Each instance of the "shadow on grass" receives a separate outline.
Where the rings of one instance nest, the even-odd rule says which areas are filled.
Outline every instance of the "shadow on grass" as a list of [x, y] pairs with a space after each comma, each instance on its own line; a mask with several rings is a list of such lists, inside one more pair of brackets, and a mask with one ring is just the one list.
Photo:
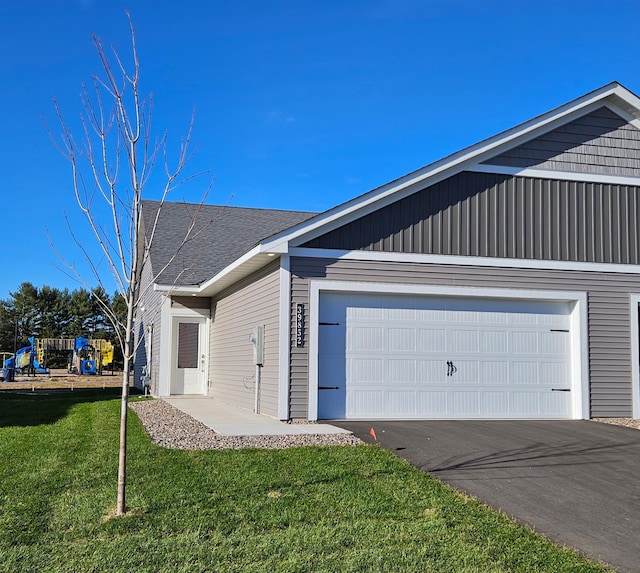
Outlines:
[[0, 427], [20, 426], [25, 427], [52, 424], [65, 417], [70, 409], [76, 404], [118, 399], [121, 395], [121, 388], [108, 388], [104, 389], [77, 389], [72, 391], [68, 389], [50, 389], [46, 390], [5, 392], [0, 393]]

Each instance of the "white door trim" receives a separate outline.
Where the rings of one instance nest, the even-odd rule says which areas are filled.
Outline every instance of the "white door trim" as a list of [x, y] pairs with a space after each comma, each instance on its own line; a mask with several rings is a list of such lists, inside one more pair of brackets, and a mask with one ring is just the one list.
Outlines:
[[195, 318], [204, 319], [204, 333], [202, 342], [205, 356], [205, 374], [203, 388], [204, 395], [208, 395], [209, 389], [209, 355], [210, 309], [192, 309], [181, 306], [173, 307], [171, 297], [166, 295], [161, 306], [160, 328], [160, 348], [159, 371], [158, 375], [159, 381], [158, 396], [165, 397], [171, 396], [171, 378], [174, 372], [173, 355], [174, 342], [177, 335], [174, 328], [174, 318]]
[[631, 348], [631, 370], [632, 392], [632, 416], [636, 419], [640, 418], [640, 323], [639, 314], [640, 298], [640, 294], [630, 293], [630, 330], [631, 336], [630, 340]]
[[308, 418], [312, 421], [317, 420], [318, 404], [318, 321], [320, 293], [327, 292], [421, 295], [428, 296], [538, 301], [549, 301], [573, 303], [571, 318], [572, 419], [588, 419], [590, 415], [589, 406], [588, 341], [587, 322], [587, 293], [579, 291], [553, 291], [509, 289], [498, 289], [386, 283], [373, 283], [321, 280], [311, 280], [310, 284], [309, 315], [309, 367]]

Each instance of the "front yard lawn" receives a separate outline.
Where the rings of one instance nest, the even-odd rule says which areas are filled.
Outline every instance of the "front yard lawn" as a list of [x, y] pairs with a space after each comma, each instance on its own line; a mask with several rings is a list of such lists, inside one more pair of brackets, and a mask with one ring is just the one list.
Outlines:
[[402, 571], [469, 573], [474, 572], [604, 572], [604, 568], [552, 543], [456, 492], [376, 446], [305, 448], [285, 450], [175, 451], [154, 446], [131, 411], [129, 429], [128, 516], [117, 519], [107, 518], [115, 503], [118, 441], [119, 400], [112, 391], [43, 396], [0, 393], [0, 572], [183, 572], [265, 571], [274, 572]]

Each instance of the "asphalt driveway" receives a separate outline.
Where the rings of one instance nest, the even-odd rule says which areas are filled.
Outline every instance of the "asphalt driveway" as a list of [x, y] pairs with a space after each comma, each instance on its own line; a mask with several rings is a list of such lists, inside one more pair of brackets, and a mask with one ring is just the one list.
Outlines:
[[585, 421], [378, 421], [374, 422], [339, 422], [334, 425], [349, 429], [366, 442], [374, 442], [369, 430], [373, 427], [380, 445], [453, 486], [502, 511], [558, 543], [573, 547], [584, 554], [607, 563], [622, 572], [640, 572], [640, 431], [632, 429]]

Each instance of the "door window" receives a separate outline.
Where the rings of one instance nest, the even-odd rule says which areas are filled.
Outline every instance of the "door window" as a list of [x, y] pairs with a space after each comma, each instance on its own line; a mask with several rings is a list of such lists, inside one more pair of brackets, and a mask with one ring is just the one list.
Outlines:
[[198, 345], [199, 323], [189, 322], [187, 323], [179, 323], [178, 328], [178, 368], [198, 368]]

